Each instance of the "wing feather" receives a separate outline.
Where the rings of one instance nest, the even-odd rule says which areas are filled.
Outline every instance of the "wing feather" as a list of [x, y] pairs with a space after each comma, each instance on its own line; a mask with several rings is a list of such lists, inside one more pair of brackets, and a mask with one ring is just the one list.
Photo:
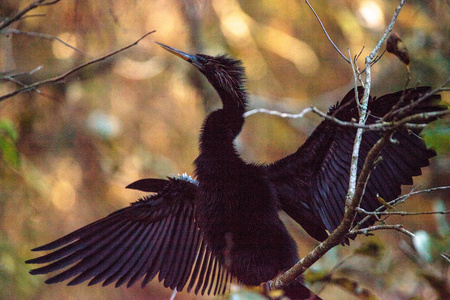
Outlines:
[[[356, 130], [352, 128], [339, 126], [331, 121], [325, 120], [316, 129], [303, 145], [293, 154], [268, 166], [269, 180], [273, 182], [280, 199], [282, 209], [294, 209], [294, 211], [285, 211], [291, 216], [315, 238], [321, 240], [326, 238], [321, 232], [320, 226], [311, 227], [307, 218], [296, 217], [312, 213], [307, 209], [312, 208], [314, 215], [330, 233], [341, 223], [344, 213], [345, 198], [347, 194], [352, 153]], [[381, 155], [383, 159], [371, 173], [361, 204], [363, 208], [373, 211], [381, 205], [377, 198], [377, 194], [387, 201], [393, 200], [401, 194], [401, 185], [412, 184], [412, 177], [421, 175], [421, 168], [429, 165], [429, 159], [437, 154], [432, 150], [428, 149], [418, 135], [420, 130], [410, 132], [404, 129], [399, 129], [393, 136], [397, 142], [388, 144], [382, 151]], [[401, 107], [416, 100], [430, 91], [429, 86], [412, 89], [369, 99], [369, 110], [371, 114], [366, 124], [376, 123], [395, 105], [399, 103]], [[358, 117], [358, 112], [353, 89], [339, 103], [330, 109], [329, 114], [343, 121], [349, 121]], [[358, 163], [358, 174], [360, 173], [366, 157], [372, 147], [381, 138], [381, 132], [368, 131], [363, 134]], [[414, 114], [427, 111], [438, 111], [446, 108], [439, 104], [440, 95], [432, 95], [407, 113]], [[297, 193], [285, 193], [286, 189], [298, 189], [302, 190]], [[359, 96], [362, 97], [362, 89], [358, 88]], [[276, 183], [284, 181], [288, 183], [280, 185]], [[393, 114], [387, 121], [391, 120], [397, 114]], [[358, 220], [363, 217], [359, 215]]]
[[43, 251], [54, 250], [50, 253], [27, 261], [32, 264], [40, 264], [47, 263], [47, 265], [30, 271], [31, 274], [44, 274], [60, 270], [61, 272], [48, 279], [45, 283], [55, 283], [71, 279], [67, 285], [76, 285], [89, 280], [89, 285], [100, 283], [104, 286], [115, 282], [116, 287], [126, 284], [128, 288], [142, 279], [141, 286], [143, 287], [157, 275], [164, 286], [181, 291], [189, 281], [189, 291], [195, 284], [195, 293], [216, 293], [219, 288], [222, 294], [232, 277], [226, 276], [228, 272], [215, 258], [203, 240], [195, 219], [195, 201], [197, 186], [195, 181], [184, 175], [180, 177], [167, 180], [155, 179], [142, 179], [127, 187], [131, 188], [158, 193], [140, 200], [128, 207], [117, 211], [106, 217], [81, 228], [61, 238], [32, 250]]

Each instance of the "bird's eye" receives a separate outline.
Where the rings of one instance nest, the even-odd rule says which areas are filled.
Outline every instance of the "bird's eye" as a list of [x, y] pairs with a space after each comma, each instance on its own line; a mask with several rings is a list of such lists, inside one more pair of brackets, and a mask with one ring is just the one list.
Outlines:
[[199, 64], [206, 64], [207, 60], [204, 58], [200, 56], [197, 56], [197, 60]]

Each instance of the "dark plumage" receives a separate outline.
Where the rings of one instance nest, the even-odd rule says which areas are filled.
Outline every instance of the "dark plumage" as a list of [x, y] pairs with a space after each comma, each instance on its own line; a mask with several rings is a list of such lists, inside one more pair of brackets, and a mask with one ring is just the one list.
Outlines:
[[[225, 56], [189, 55], [170, 47], [160, 44], [165, 49], [189, 62], [202, 72], [220, 96], [224, 108], [211, 113], [205, 120], [200, 137], [200, 153], [196, 161], [196, 181], [185, 175], [167, 179], [143, 179], [130, 184], [128, 188], [156, 193], [53, 242], [32, 250], [37, 251], [60, 249], [43, 256], [27, 261], [27, 263], [50, 263], [43, 267], [32, 270], [30, 274], [44, 274], [68, 267], [65, 271], [47, 280], [49, 284], [73, 278], [68, 285], [78, 284], [89, 279], [89, 285], [101, 282], [105, 285], [115, 282], [118, 287], [125, 283], [130, 286], [143, 277], [143, 287], [158, 274], [165, 287], [192, 290], [196, 293], [223, 294], [232, 277], [244, 285], [258, 285], [271, 279], [298, 261], [297, 246], [278, 216], [281, 209], [297, 222], [315, 239], [322, 241], [339, 225], [343, 215], [355, 129], [347, 127], [341, 127], [330, 121], [323, 121], [301, 147], [294, 153], [269, 165], [257, 165], [244, 162], [234, 148], [233, 141], [242, 129], [247, 100], [244, 84], [244, 70], [240, 61]], [[398, 129], [394, 136], [398, 143], [387, 145], [382, 153], [383, 160], [371, 174], [362, 203], [364, 209], [373, 210], [381, 206], [376, 198], [378, 194], [387, 201], [399, 196], [401, 184], [411, 184], [413, 176], [421, 175], [421, 170], [436, 153], [428, 149], [416, 133]], [[374, 123], [383, 116], [403, 97], [403, 103], [410, 103], [430, 91], [430, 87], [421, 87], [369, 99], [370, 116], [367, 123]], [[359, 117], [352, 89], [340, 103], [330, 109], [329, 114], [346, 121]], [[299, 277], [286, 291], [289, 296], [300, 299], [317, 297], [303, 286]], [[361, 149], [359, 167], [373, 144], [381, 136], [379, 132], [370, 131], [364, 134]], [[409, 113], [440, 110], [438, 94], [430, 97]]]

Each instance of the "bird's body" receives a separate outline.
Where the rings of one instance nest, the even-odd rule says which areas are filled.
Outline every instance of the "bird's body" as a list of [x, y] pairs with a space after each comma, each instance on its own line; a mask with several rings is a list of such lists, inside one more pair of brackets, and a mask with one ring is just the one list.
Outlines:
[[[247, 285], [257, 285], [273, 278], [280, 272], [292, 266], [298, 259], [297, 248], [295, 243], [278, 216], [279, 204], [274, 190], [268, 180], [268, 175], [264, 166], [245, 163], [235, 149], [233, 142], [244, 124], [244, 115], [246, 104], [246, 94], [243, 88], [243, 71], [239, 62], [221, 56], [235, 72], [227, 70], [227, 74], [235, 74], [233, 90], [240, 91], [236, 95], [229, 92], [218, 92], [223, 102], [227, 105], [209, 115], [204, 123], [200, 138], [200, 153], [195, 162], [197, 179], [199, 183], [196, 201], [196, 209], [197, 221], [205, 239], [211, 247], [213, 253], [230, 272], [234, 276]], [[216, 87], [215, 78], [208, 78]]]
[[[200, 153], [195, 162], [196, 181], [184, 176], [167, 180], [155, 179], [143, 179], [131, 184], [129, 188], [156, 193], [62, 238], [34, 250], [49, 250], [64, 247], [50, 254], [30, 260], [28, 263], [51, 263], [44, 267], [32, 270], [32, 274], [48, 273], [75, 264], [46, 282], [53, 283], [76, 277], [68, 284], [77, 284], [91, 278], [90, 284], [101, 282], [105, 285], [114, 282], [119, 286], [125, 282], [129, 287], [145, 275], [143, 286], [158, 273], [165, 286], [182, 290], [185, 286], [196, 293], [223, 293], [231, 277], [246, 285], [258, 285], [271, 279], [298, 261], [297, 245], [278, 216], [282, 209], [297, 222], [315, 239], [322, 241], [334, 230], [342, 219], [355, 129], [339, 126], [328, 120], [322, 122], [304, 144], [294, 153], [269, 165], [249, 164], [242, 160], [232, 143], [242, 129], [247, 102], [247, 97], [244, 87], [244, 70], [239, 61], [225, 56], [189, 55], [173, 48], [160, 44], [165, 49], [191, 63], [202, 72], [217, 92], [224, 107], [212, 113], [205, 120], [200, 137]], [[374, 210], [380, 206], [377, 200], [378, 195], [387, 201], [399, 196], [401, 184], [412, 184], [412, 176], [420, 175], [420, 168], [428, 165], [428, 159], [436, 154], [428, 149], [416, 134], [399, 129], [394, 136], [399, 144], [389, 144], [382, 152], [383, 160], [372, 173], [362, 203], [363, 209]], [[369, 99], [370, 123], [374, 123], [402, 99], [405, 104], [414, 101], [429, 91], [427, 86]], [[328, 114], [348, 122], [358, 115], [353, 89]], [[301, 299], [315, 296], [298, 279], [287, 290], [289, 297]], [[371, 147], [380, 138], [380, 133], [371, 131], [364, 134], [359, 168]], [[408, 113], [440, 110], [438, 95], [429, 97]]]
[[[298, 261], [297, 247], [295, 243], [278, 216], [279, 206], [275, 193], [268, 182], [268, 177], [263, 167], [244, 163], [237, 154], [221, 153], [217, 156], [212, 157], [207, 153], [202, 152], [195, 162], [199, 188], [196, 200], [197, 210], [197, 220], [205, 239], [211, 247], [212, 251], [227, 268], [231, 274], [247, 285], [257, 285], [273, 278], [281, 271], [285, 270]], [[224, 150], [230, 145], [223, 145]]]

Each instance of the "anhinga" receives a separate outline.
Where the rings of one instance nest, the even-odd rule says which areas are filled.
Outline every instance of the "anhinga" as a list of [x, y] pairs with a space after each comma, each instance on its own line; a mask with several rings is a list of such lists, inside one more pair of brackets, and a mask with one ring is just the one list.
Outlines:
[[[233, 278], [241, 284], [255, 286], [272, 279], [299, 260], [296, 244], [277, 214], [283, 210], [306, 230], [313, 238], [322, 241], [336, 228], [343, 218], [345, 197], [348, 185], [351, 155], [355, 133], [355, 128], [338, 126], [335, 122], [324, 120], [296, 152], [271, 164], [249, 164], [242, 160], [232, 143], [242, 129], [248, 99], [244, 86], [244, 70], [240, 61], [226, 56], [191, 55], [159, 43], [163, 48], [189, 62], [199, 70], [216, 90], [224, 107], [213, 112], [205, 120], [200, 137], [200, 154], [195, 161], [196, 180], [186, 175], [166, 179], [143, 179], [130, 184], [128, 188], [155, 193], [46, 245], [32, 250], [38, 251], [59, 249], [46, 255], [26, 261], [29, 263], [50, 263], [43, 267], [32, 270], [30, 274], [44, 274], [68, 267], [65, 271], [48, 279], [45, 283], [54, 283], [73, 278], [68, 284], [75, 285], [90, 279], [89, 285], [99, 283], [131, 286], [143, 277], [143, 287], [159, 273], [159, 280], [172, 289], [181, 290], [186, 287], [196, 293], [223, 294], [227, 285]], [[436, 153], [428, 148], [415, 132], [400, 129], [392, 136], [397, 142], [388, 144], [381, 153], [382, 159], [370, 176], [361, 205], [364, 209], [372, 211], [380, 206], [377, 195], [389, 202], [401, 194], [401, 185], [412, 184], [412, 177], [421, 174], [421, 170]], [[403, 98], [403, 105], [413, 102], [430, 91], [430, 87], [420, 87], [370, 99], [368, 124], [375, 123]], [[352, 89], [341, 102], [330, 108], [329, 114], [343, 121], [349, 121], [359, 116], [354, 93]], [[369, 150], [382, 135], [376, 131], [366, 131], [363, 136], [359, 164], [360, 169]], [[407, 114], [440, 110], [440, 95], [432, 95], [411, 110]], [[298, 279], [286, 289], [286, 293], [293, 298], [303, 299], [315, 296]]]

